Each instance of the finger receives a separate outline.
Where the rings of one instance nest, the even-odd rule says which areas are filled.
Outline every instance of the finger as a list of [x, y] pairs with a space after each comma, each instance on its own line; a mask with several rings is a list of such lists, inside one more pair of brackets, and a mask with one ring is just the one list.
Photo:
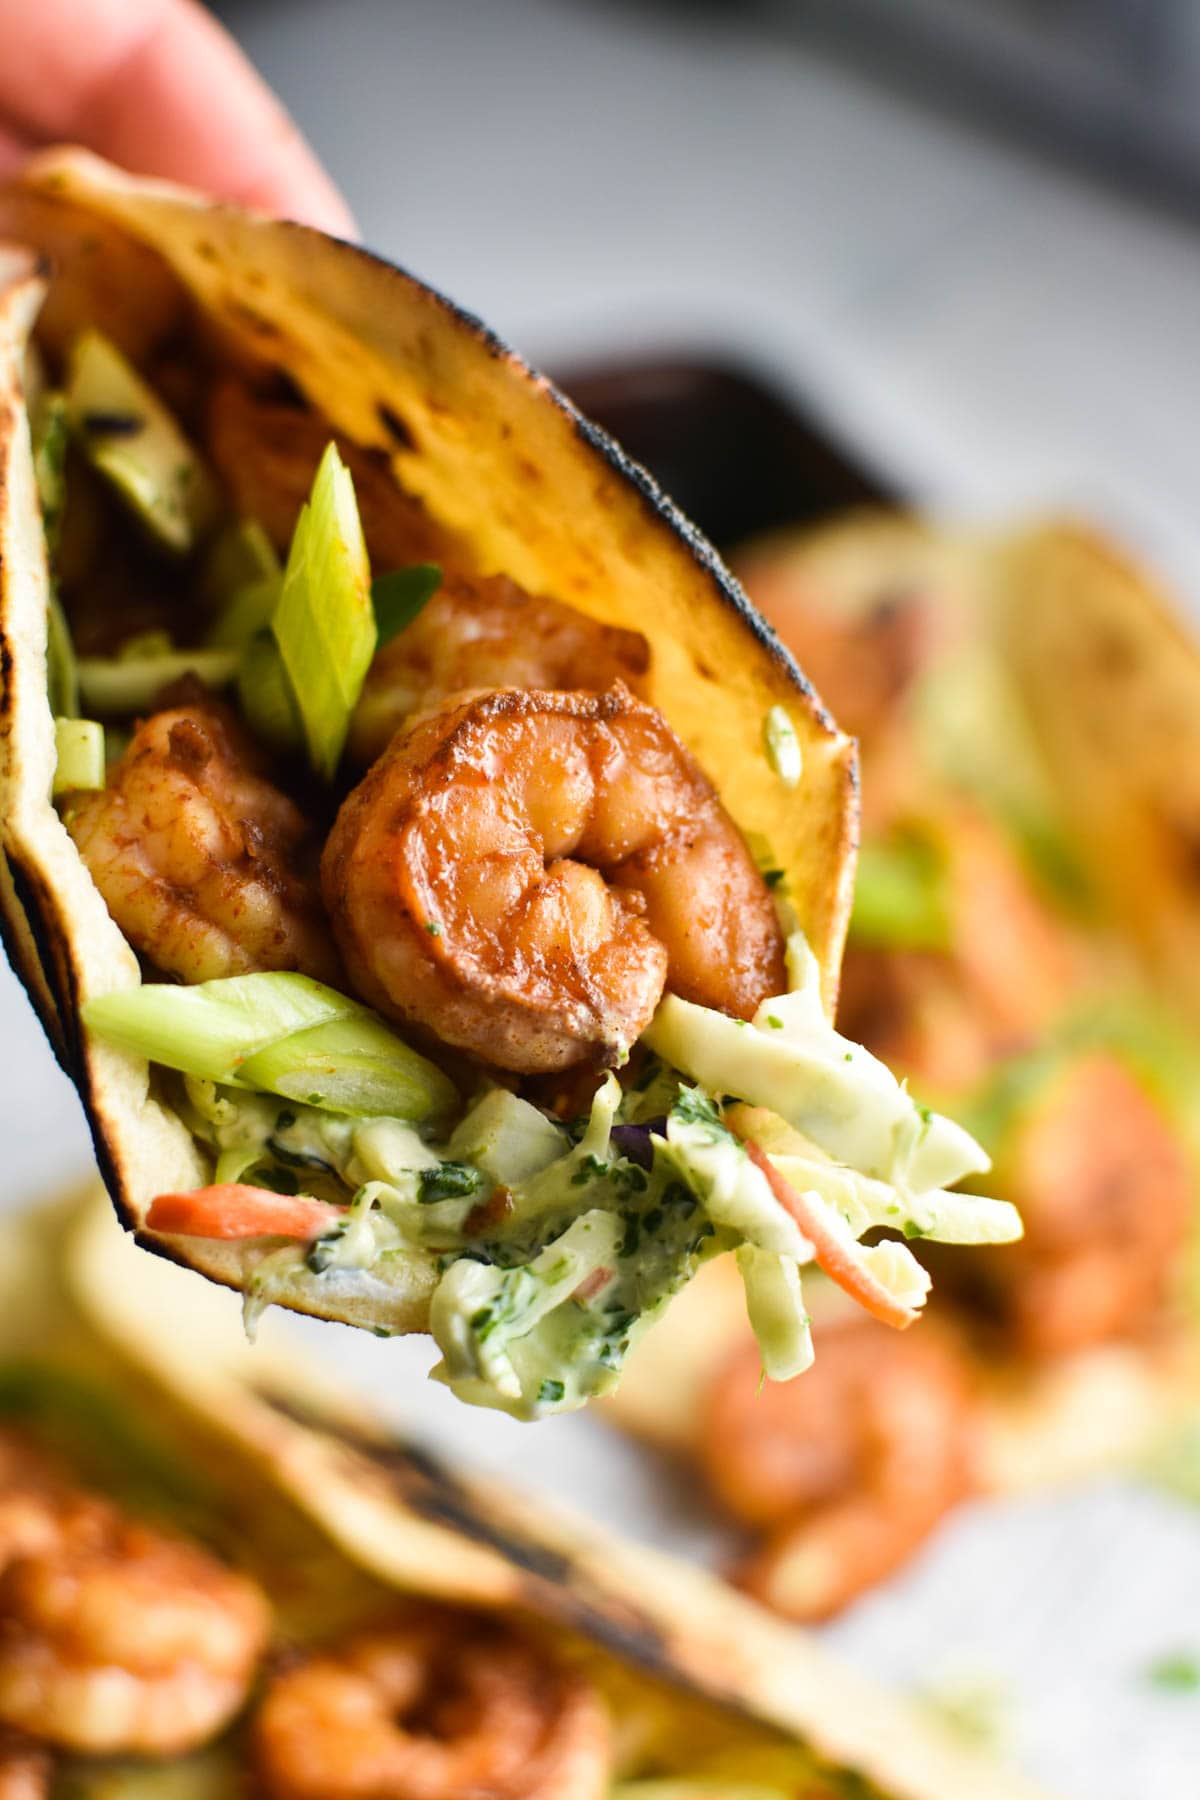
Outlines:
[[5, 0], [0, 0], [0, 115], [35, 139], [77, 140], [136, 172], [163, 176], [345, 234], [354, 234], [353, 220], [336, 189], [273, 94], [218, 23], [191, 0]]
[[32, 147], [26, 139], [14, 132], [9, 131], [0, 121], [0, 180], [15, 172], [28, 157]]

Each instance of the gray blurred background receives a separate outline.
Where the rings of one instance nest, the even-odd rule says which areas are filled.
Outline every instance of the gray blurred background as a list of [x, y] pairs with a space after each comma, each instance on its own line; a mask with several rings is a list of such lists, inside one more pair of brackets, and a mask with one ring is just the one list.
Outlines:
[[551, 370], [634, 348], [714, 348], [758, 363], [826, 409], [869, 455], [937, 505], [990, 511], [1067, 502], [1097, 511], [1200, 595], [1193, 442], [1200, 390], [1193, 321], [1200, 284], [1200, 9], [1193, 0], [766, 0], [756, 4], [618, 4], [601, 0], [241, 0], [220, 10], [283, 94], [349, 194], [367, 240], [472, 305]]
[[[1200, 616], [1200, 494], [1195, 421], [1199, 412], [1200, 8], [1191, 0], [849, 0], [709, 6], [604, 4], [599, 0], [244, 0], [217, 8], [291, 108], [348, 195], [367, 241], [472, 307], [551, 373], [661, 353], [742, 365], [817, 412], [888, 482], [939, 510], [981, 516], [1070, 504], [1130, 540]], [[954, 1682], [998, 1696], [1011, 1755], [1078, 1800], [1193, 1800], [1200, 1789], [1200, 1694], [1155, 1691], [1144, 1672], [1170, 1651], [1200, 1654], [1200, 1516], [1169, 1499], [1115, 1480], [1086, 1494], [966, 1508], [902, 1578], [851, 1612], [830, 1634], [846, 1652], [915, 1691]], [[547, 1486], [625, 1529], [703, 1555], [720, 1545], [683, 1485], [586, 1416], [529, 1428], [463, 1410], [421, 1380], [429, 1350], [322, 1327], [302, 1333], [311, 1348], [458, 1455]], [[7, 970], [0, 970], [4, 1140], [11, 1198], [29, 1198], [87, 1170], [90, 1155], [78, 1110]]]

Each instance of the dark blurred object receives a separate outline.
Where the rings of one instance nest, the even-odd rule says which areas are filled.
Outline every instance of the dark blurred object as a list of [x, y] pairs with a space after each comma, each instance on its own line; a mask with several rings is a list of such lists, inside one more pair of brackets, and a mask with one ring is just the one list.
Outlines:
[[607, 429], [637, 461], [649, 469], [681, 508], [718, 545], [730, 545], [775, 527], [806, 522], [853, 505], [898, 503], [899, 496], [843, 448], [819, 418], [775, 392], [758, 375], [718, 362], [644, 359], [568, 368], [554, 376], [584, 413]]
[[1195, 0], [761, 0], [754, 14], [759, 25], [787, 31], [794, 41], [833, 49], [908, 89], [925, 102], [980, 125], [1012, 129], [1046, 147], [1056, 147], [1104, 174], [1153, 188], [1158, 197], [1193, 207], [1200, 201], [1200, 4]]

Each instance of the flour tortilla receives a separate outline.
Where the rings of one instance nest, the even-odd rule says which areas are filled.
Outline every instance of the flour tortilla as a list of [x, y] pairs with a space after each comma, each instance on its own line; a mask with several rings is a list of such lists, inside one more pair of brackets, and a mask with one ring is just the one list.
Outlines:
[[[601, 620], [643, 631], [653, 647], [648, 693], [715, 780], [735, 820], [770, 844], [822, 970], [826, 1004], [832, 1009], [852, 887], [857, 805], [854, 750], [706, 542], [636, 465], [478, 322], [408, 275], [352, 245], [123, 174], [79, 150], [46, 153], [0, 196], [0, 236], [35, 253], [3, 252], [0, 326], [0, 846], [7, 866], [0, 893], [11, 956], [85, 1102], [102, 1173], [121, 1219], [147, 1245], [225, 1284], [243, 1288], [263, 1248], [149, 1233], [142, 1224], [155, 1195], [202, 1186], [211, 1170], [144, 1063], [93, 1040], [80, 1029], [79, 1006], [93, 996], [138, 983], [138, 967], [49, 800], [55, 750], [46, 687], [47, 574], [21, 377], [25, 345], [43, 299], [47, 346], [56, 354], [90, 317], [137, 359], [185, 326], [233, 370], [282, 373], [332, 427], [382, 458], [437, 525], [464, 543], [479, 572], [504, 571], [533, 592], [546, 592]], [[434, 1275], [415, 1267], [408, 1287], [327, 1276], [319, 1287], [279, 1285], [278, 1303], [390, 1332], [424, 1329]], [[800, 739], [804, 778], [789, 790], [768, 764], [761, 729], [769, 708], [782, 706]]]
[[253, 1350], [245, 1343], [230, 1296], [199, 1289], [177, 1270], [138, 1255], [98, 1194], [66, 1239], [65, 1280], [79, 1315], [115, 1356], [144, 1370], [183, 1417], [226, 1438], [234, 1462], [247, 1462], [313, 1522], [352, 1567], [390, 1588], [541, 1621], [567, 1645], [582, 1646], [604, 1690], [637, 1711], [655, 1694], [662, 1711], [658, 1743], [667, 1767], [685, 1768], [722, 1716], [730, 1733], [728, 1773], [748, 1782], [765, 1746], [802, 1746], [820, 1767], [858, 1779], [853, 1794], [883, 1800], [1037, 1800], [1031, 1786], [975, 1754], [907, 1706], [833, 1660], [806, 1635], [787, 1627], [700, 1569], [629, 1542], [501, 1482], [465, 1478], [376, 1420], [328, 1379], [303, 1367], [282, 1321], [274, 1321]]

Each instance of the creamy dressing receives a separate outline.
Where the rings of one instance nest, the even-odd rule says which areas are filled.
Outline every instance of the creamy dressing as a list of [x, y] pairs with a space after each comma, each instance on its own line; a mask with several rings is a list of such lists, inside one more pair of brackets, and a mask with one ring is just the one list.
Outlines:
[[[989, 1165], [977, 1143], [959, 1127], [919, 1106], [881, 1063], [832, 1029], [820, 1006], [815, 963], [798, 935], [788, 946], [794, 986], [745, 1023], [668, 996], [648, 1033], [654, 1056], [626, 1092], [610, 1074], [573, 1130], [502, 1087], [486, 1089], [448, 1135], [396, 1118], [354, 1118], [192, 1078], [185, 1082], [189, 1118], [215, 1150], [219, 1180], [245, 1180], [338, 1203], [328, 1230], [307, 1247], [290, 1246], [262, 1260], [251, 1280], [250, 1315], [298, 1282], [409, 1286], [417, 1264], [433, 1286], [429, 1326], [442, 1354], [434, 1374], [462, 1398], [528, 1418], [577, 1407], [614, 1386], [633, 1344], [708, 1256], [734, 1249], [767, 1376], [784, 1380], [806, 1368], [814, 1353], [799, 1272], [816, 1254], [804, 1230], [852, 1260], [902, 1306], [919, 1308], [930, 1284], [903, 1237], [983, 1244], [1019, 1236], [1020, 1218], [1006, 1203], [945, 1190]], [[751, 1136], [804, 1203], [793, 1216], [747, 1151], [742, 1136]], [[857, 1240], [881, 1227], [899, 1236], [864, 1247]]]

